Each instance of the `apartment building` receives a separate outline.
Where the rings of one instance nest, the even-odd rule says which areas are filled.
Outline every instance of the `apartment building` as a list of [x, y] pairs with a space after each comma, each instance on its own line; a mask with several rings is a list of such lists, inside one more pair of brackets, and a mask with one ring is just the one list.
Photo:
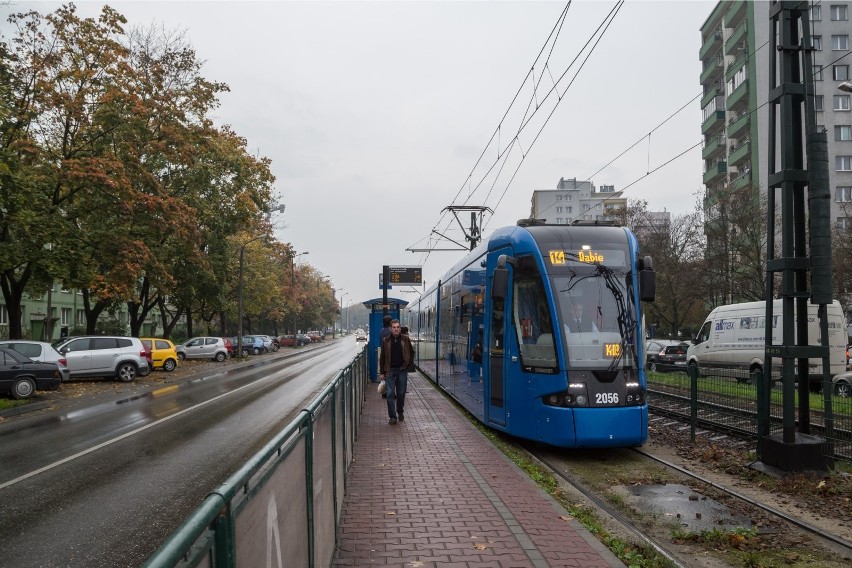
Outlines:
[[[705, 197], [704, 204], [708, 222], [712, 222], [719, 214], [717, 206], [720, 196], [730, 191], [750, 191], [764, 199], [768, 174], [769, 61], [771, 21], [769, 17], [770, 1], [719, 1], [701, 28], [702, 43], [699, 54], [703, 66], [700, 81], [704, 92], [701, 102], [703, 113], [702, 123]], [[850, 86], [849, 25], [849, 2], [813, 2], [809, 10], [813, 40], [815, 103], [818, 127], [828, 131], [830, 182], [834, 197], [831, 213], [833, 222], [842, 227], [849, 225], [851, 212], [847, 212], [845, 205], [852, 203], [852, 114]]]
[[[86, 319], [81, 291], [63, 288], [55, 284], [49, 292], [39, 296], [24, 295], [22, 302], [22, 336], [29, 339], [53, 341], [86, 328]], [[119, 310], [111, 315], [104, 312], [99, 319], [99, 323], [107, 323], [107, 320], [114, 320], [113, 324], [126, 327], [125, 333], [129, 333], [130, 319], [126, 304], [122, 304]], [[9, 312], [5, 303], [0, 303], [0, 339], [9, 338]], [[157, 321], [153, 315], [149, 315], [142, 327], [142, 336], [156, 335]], [[48, 308], [51, 314], [48, 318]]]
[[602, 220], [614, 216], [616, 209], [626, 207], [626, 199], [622, 197], [622, 192], [616, 191], [613, 185], [602, 185], [598, 188], [589, 180], [584, 181], [573, 178], [560, 178], [556, 190], [534, 190], [531, 201], [531, 218], [546, 219], [548, 223], [559, 224], [569, 224], [576, 220]]

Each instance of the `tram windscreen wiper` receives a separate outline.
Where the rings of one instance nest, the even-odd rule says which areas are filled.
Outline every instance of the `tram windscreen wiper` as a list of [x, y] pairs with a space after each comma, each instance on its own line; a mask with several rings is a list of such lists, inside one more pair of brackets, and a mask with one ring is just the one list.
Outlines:
[[[603, 277], [606, 286], [610, 291], [615, 301], [617, 308], [617, 321], [621, 338], [620, 345], [617, 356], [612, 360], [609, 366], [609, 371], [614, 371], [620, 367], [624, 358], [624, 352], [629, 347], [633, 352], [634, 346], [633, 336], [636, 326], [631, 314], [626, 305], [624, 296], [611, 268], [605, 266], [599, 263], [595, 263], [596, 269], [599, 275]], [[634, 361], [636, 359], [636, 354], [632, 353]]]

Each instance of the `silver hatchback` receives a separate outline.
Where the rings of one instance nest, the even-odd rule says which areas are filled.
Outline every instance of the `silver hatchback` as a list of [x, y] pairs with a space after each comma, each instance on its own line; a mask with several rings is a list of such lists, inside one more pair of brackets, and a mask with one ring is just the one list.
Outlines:
[[180, 360], [191, 359], [212, 359], [221, 362], [228, 358], [228, 351], [223, 339], [220, 337], [204, 337], [195, 337], [182, 344], [176, 346], [177, 355]]

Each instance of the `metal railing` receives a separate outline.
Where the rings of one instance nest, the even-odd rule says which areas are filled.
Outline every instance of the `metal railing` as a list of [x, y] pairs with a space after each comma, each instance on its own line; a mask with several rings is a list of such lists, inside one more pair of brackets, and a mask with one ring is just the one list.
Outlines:
[[[689, 421], [693, 438], [697, 428], [726, 432], [757, 441], [759, 433], [758, 416], [759, 385], [763, 374], [739, 370], [690, 367], [689, 372], [648, 373], [649, 410]], [[852, 398], [811, 392], [809, 402], [811, 411], [810, 422], [810, 433], [824, 438], [823, 451], [824, 455], [835, 460], [852, 461]], [[770, 392], [764, 398], [769, 404], [768, 433], [777, 433], [783, 427], [782, 391], [780, 387], [780, 378], [773, 375]]]
[[353, 447], [357, 438], [367, 379], [367, 351], [365, 347], [323, 390], [300, 414], [232, 476], [206, 497], [204, 501], [146, 562], [145, 567], [204, 567], [266, 566], [268, 559], [276, 566], [329, 566], [333, 558], [337, 526], [342, 509], [347, 469], [353, 460]]

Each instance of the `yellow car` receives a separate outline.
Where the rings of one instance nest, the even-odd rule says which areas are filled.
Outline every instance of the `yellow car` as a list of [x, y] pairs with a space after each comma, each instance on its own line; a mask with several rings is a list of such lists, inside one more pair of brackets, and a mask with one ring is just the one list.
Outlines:
[[140, 338], [145, 348], [149, 363], [153, 369], [161, 369], [168, 372], [173, 371], [177, 366], [178, 359], [175, 346], [172, 342], [166, 339], [158, 338]]

